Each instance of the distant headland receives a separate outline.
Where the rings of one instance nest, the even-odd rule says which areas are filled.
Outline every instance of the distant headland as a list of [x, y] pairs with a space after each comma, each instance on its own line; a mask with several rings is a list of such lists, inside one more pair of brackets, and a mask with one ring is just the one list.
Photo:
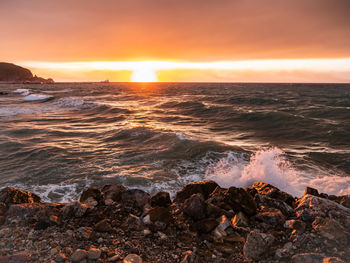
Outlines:
[[1, 62], [0, 63], [0, 82], [12, 82], [39, 83], [54, 83], [54, 80], [50, 78], [46, 79], [32, 74], [30, 70], [11, 63]]

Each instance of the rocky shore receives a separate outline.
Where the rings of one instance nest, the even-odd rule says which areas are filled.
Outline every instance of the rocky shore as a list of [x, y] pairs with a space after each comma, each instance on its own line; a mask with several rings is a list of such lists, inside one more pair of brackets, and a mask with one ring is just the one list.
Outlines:
[[320, 193], [316, 189], [306, 188], [304, 196], [295, 198], [271, 185], [259, 182], [246, 189], [232, 187], [228, 189], [221, 188], [214, 181], [203, 181], [189, 184], [177, 192], [175, 199], [171, 200], [168, 192], [160, 192], [153, 196], [141, 190], [135, 189], [128, 189], [121, 185], [106, 185], [102, 189], [88, 188], [82, 194], [79, 201], [68, 203], [43, 203], [38, 195], [13, 188], [8, 187], [0, 190], [0, 262], [179, 262], [183, 263], [210, 262], [350, 262], [350, 196], [330, 196]]

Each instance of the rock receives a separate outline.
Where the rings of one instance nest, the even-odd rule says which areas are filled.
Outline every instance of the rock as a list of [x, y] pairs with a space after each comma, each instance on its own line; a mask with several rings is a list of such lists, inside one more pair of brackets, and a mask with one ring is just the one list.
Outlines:
[[200, 194], [205, 198], [203, 199], [207, 199], [212, 192], [213, 192], [215, 188], [219, 187], [218, 184], [213, 181], [201, 181], [199, 182], [195, 182], [187, 184], [186, 186], [177, 192], [174, 202], [181, 203], [183, 202], [194, 194]]
[[6, 217], [4, 216], [0, 216], [0, 225], [3, 225], [5, 223], [6, 219]]
[[130, 254], [128, 255], [124, 258], [123, 263], [141, 263], [143, 262], [141, 257], [135, 254]]
[[143, 228], [143, 224], [140, 218], [132, 214], [129, 214], [127, 218], [125, 223], [127, 227], [131, 230], [141, 231], [144, 227]]
[[55, 257], [55, 261], [58, 262], [66, 262], [67, 260], [67, 258], [65, 254], [64, 253], [60, 253]]
[[294, 207], [295, 203], [295, 199], [291, 195], [284, 192], [273, 186], [272, 185], [261, 182], [257, 182], [253, 184], [252, 188], [256, 190], [258, 194], [265, 195], [271, 198], [280, 200], [286, 203], [292, 207]]
[[275, 208], [279, 210], [283, 213], [283, 215], [288, 217], [290, 216], [294, 216], [295, 214], [294, 209], [286, 203], [285, 202], [278, 199], [274, 199], [267, 196], [266, 195], [256, 194], [254, 198], [255, 202], [261, 206], [270, 207]]
[[70, 258], [72, 262], [79, 262], [87, 258], [87, 251], [82, 249], [77, 249], [71, 256], [71, 258]]
[[90, 227], [79, 227], [77, 231], [79, 232], [84, 239], [90, 239], [92, 235], [93, 229]]
[[185, 252], [185, 256], [183, 258], [180, 263], [198, 263], [200, 262], [197, 255], [192, 250], [191, 252], [190, 250]]
[[323, 259], [323, 263], [344, 263], [344, 261], [337, 257], [326, 257]]
[[171, 201], [170, 196], [168, 192], [158, 192], [157, 194], [151, 197], [151, 204], [154, 208], [156, 206], [167, 207], [171, 205]]
[[81, 203], [78, 201], [74, 201], [70, 203], [68, 203], [64, 208], [63, 206], [62, 213], [63, 217], [67, 218], [70, 217], [81, 217], [85, 214], [88, 209], [88, 206], [85, 204]]
[[168, 208], [162, 207], [153, 207], [149, 212], [151, 222], [155, 223], [156, 221], [161, 222], [167, 225], [171, 224], [173, 222], [173, 218], [171, 213], [170, 213]]
[[148, 229], [144, 229], [143, 232], [144, 236], [147, 236], [152, 234], [152, 232]]
[[300, 254], [297, 254], [291, 257], [291, 263], [322, 263], [324, 258], [321, 254], [313, 253], [304, 253]]
[[142, 218], [142, 222], [146, 225], [150, 225], [152, 223], [150, 217], [149, 213], [147, 216], [146, 214], [146, 216]]
[[311, 194], [309, 195], [319, 196], [319, 194], [318, 190], [310, 187], [306, 187], [304, 194], [304, 195]]
[[262, 207], [262, 209], [256, 216], [255, 214], [255, 219], [258, 221], [264, 222], [270, 225], [276, 226], [279, 225], [283, 225], [285, 221], [285, 218], [281, 211], [275, 208], [272, 208]]
[[251, 231], [248, 235], [246, 241], [244, 245], [243, 251], [244, 257], [248, 258], [249, 259], [260, 260], [263, 255], [267, 252], [274, 241], [274, 237], [270, 234], [262, 233], [260, 233], [256, 231]]
[[336, 201], [340, 204], [345, 207], [350, 209], [350, 195], [346, 195], [338, 197], [338, 200], [340, 201]]
[[316, 217], [330, 217], [328, 216], [336, 211], [339, 217], [348, 218], [350, 215], [350, 209], [343, 206], [333, 201], [311, 195], [305, 195], [300, 199], [298, 201], [298, 205], [296, 209], [295, 208], [297, 217], [304, 221], [308, 222], [312, 222]]
[[249, 220], [245, 215], [243, 212], [238, 212], [234, 217], [231, 222], [232, 225], [236, 227], [243, 227], [241, 226], [245, 227], [249, 226]]
[[21, 253], [15, 253], [11, 255], [7, 256], [0, 256], [0, 262], [9, 263], [25, 263], [30, 262], [30, 255], [28, 253], [24, 252], [19, 252]]
[[102, 203], [103, 199], [102, 192], [97, 188], [92, 187], [85, 190], [84, 190], [80, 198], [80, 202], [86, 204], [90, 207], [94, 207], [97, 205]]
[[29, 192], [24, 191], [11, 187], [5, 187], [7, 188], [3, 188], [0, 192], [0, 202], [4, 203], [7, 205], [13, 204], [32, 203], [39, 203], [41, 202], [41, 198], [37, 195]]
[[219, 222], [214, 218], [205, 218], [205, 219], [195, 222], [193, 226], [196, 231], [200, 233], [208, 233], [215, 229], [218, 226]]
[[347, 239], [346, 230], [340, 223], [335, 220], [331, 218], [323, 218], [317, 217], [312, 224], [313, 229], [314, 229], [322, 236], [331, 240], [332, 240], [336, 241], [345, 245], [347, 243]]
[[[50, 213], [46, 210], [50, 210], [50, 208], [47, 204], [37, 203], [24, 203], [22, 204], [18, 204], [10, 205], [10, 206], [5, 215], [9, 218], [17, 218], [22, 219], [31, 218], [35, 218], [39, 220], [38, 215]], [[45, 218], [49, 221], [49, 217]]]
[[276, 258], [281, 259], [281, 258], [285, 258], [289, 257], [292, 252], [293, 246], [294, 245], [290, 242], [286, 243], [283, 247], [284, 248], [277, 249], [275, 253]]
[[285, 228], [287, 228], [297, 231], [298, 233], [302, 233], [304, 232], [306, 227], [306, 223], [300, 220], [296, 220], [292, 219], [293, 220], [287, 220], [284, 225]]
[[231, 187], [229, 189], [225, 189], [217, 188], [210, 196], [208, 202], [221, 208], [225, 210], [232, 210], [237, 213], [241, 211], [245, 213], [246, 215], [251, 216], [255, 214], [257, 208], [256, 203], [253, 198], [248, 192], [241, 188]]
[[107, 232], [112, 231], [113, 228], [112, 227], [108, 219], [104, 219], [95, 224], [94, 229], [99, 232]]
[[157, 233], [161, 240], [163, 240], [167, 239], [167, 235], [159, 231]]
[[127, 190], [121, 193], [121, 201], [124, 206], [127, 206], [137, 208], [143, 211], [145, 205], [150, 203], [150, 198], [149, 194], [141, 190], [137, 189], [133, 189], [131, 190]]
[[184, 213], [190, 217], [194, 220], [198, 220], [202, 219], [206, 217], [206, 208], [207, 206], [201, 194], [193, 194], [191, 197], [185, 200], [183, 208]]
[[88, 259], [91, 260], [96, 260], [100, 258], [101, 254], [101, 250], [96, 248], [90, 248], [87, 254]]
[[227, 233], [225, 231], [231, 224], [230, 220], [224, 215], [222, 215], [217, 221], [219, 222], [218, 226], [214, 229], [213, 234], [214, 235], [216, 239], [221, 239], [227, 235]]
[[8, 207], [4, 202], [0, 202], [0, 216], [4, 215], [8, 209]]
[[121, 194], [127, 190], [127, 188], [120, 184], [116, 185], [108, 184], [110, 185], [107, 185], [103, 186], [102, 191], [105, 202], [107, 200], [112, 200], [118, 202], [121, 200]]
[[110, 262], [115, 262], [120, 260], [120, 255], [115, 255], [109, 258], [108, 259], [107, 261]]

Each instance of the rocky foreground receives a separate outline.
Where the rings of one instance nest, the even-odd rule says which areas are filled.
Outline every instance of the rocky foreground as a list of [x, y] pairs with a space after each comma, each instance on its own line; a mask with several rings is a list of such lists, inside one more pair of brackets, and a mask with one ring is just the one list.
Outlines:
[[102, 189], [92, 188], [86, 189], [82, 194], [80, 200], [69, 203], [45, 203], [35, 194], [8, 187], [0, 190], [0, 262], [180, 262], [184, 263], [203, 262], [350, 262], [350, 196], [329, 196], [311, 188], [307, 188], [303, 197], [295, 198], [271, 185], [259, 182], [246, 189], [232, 187], [228, 189], [220, 188], [214, 181], [203, 181], [196, 183], [191, 183], [178, 191], [173, 202], [167, 192], [160, 192], [151, 197], [148, 193], [137, 189], [128, 189], [121, 185], [106, 185]]

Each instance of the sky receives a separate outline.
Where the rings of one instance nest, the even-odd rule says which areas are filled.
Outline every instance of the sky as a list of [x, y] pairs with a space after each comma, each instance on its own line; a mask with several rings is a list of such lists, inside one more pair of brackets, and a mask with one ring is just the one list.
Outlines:
[[[175, 81], [241, 81], [350, 82], [350, 1], [346, 0], [178, 0], [71, 0], [5, 0], [0, 2], [0, 60], [10, 62], [29, 67], [35, 74], [61, 81], [76, 81], [109, 79], [113, 81], [140, 81], [144, 80]], [[174, 68], [155, 67], [146, 68], [151, 64], [143, 61], [171, 62]], [[108, 63], [96, 68], [96, 63], [110, 62], [125, 63], [125, 67], [110, 67]], [[217, 68], [213, 66], [223, 63], [231, 63], [232, 68]], [[252, 62], [250, 67], [236, 68], [243, 62]], [[281, 69], [268, 67], [272, 59]], [[266, 68], [256, 67], [256, 61], [267, 64]], [[81, 67], [72, 69], [71, 65], [78, 62]], [[319, 67], [314, 67], [315, 63], [325, 63]], [[201, 63], [208, 66], [197, 66]], [[135, 63], [130, 67], [129, 62]]]

